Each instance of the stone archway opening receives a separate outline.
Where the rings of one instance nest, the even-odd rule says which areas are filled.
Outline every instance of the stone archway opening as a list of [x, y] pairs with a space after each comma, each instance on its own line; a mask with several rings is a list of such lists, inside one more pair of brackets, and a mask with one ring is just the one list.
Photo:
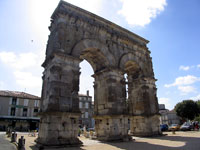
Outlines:
[[[133, 98], [132, 89], [133, 89], [133, 85], [135, 81], [135, 79], [137, 79], [141, 73], [141, 71], [140, 67], [137, 63], [132, 60], [129, 60], [125, 62], [123, 67], [124, 73], [124, 77], [126, 88], [126, 101], [128, 114], [134, 114], [133, 113], [133, 108], [134, 110], [133, 105], [134, 107], [133, 101], [135, 101], [135, 98]], [[129, 134], [133, 135], [133, 130], [132, 132], [133, 126], [132, 116], [130, 115], [129, 115], [128, 122], [129, 130]]]
[[94, 72], [91, 65], [85, 60], [82, 60], [84, 61], [80, 62], [80, 67], [79, 92], [79, 108], [81, 112], [81, 114], [79, 122], [79, 126], [80, 128], [84, 128], [85, 127], [86, 129], [91, 128], [95, 127], [94, 126], [93, 112], [94, 96], [94, 86], [93, 88], [94, 82], [94, 78], [91, 76], [95, 73]]
[[104, 55], [101, 49], [89, 47], [82, 50], [80, 54], [80, 58], [88, 61], [91, 65], [93, 69], [94, 73], [93, 78], [94, 76], [94, 111], [95, 127], [95, 131], [97, 136], [99, 140], [106, 140], [106, 141], [122, 139], [128, 139], [127, 131], [128, 133], [127, 123], [128, 125], [128, 117], [124, 116], [126, 113], [125, 86], [121, 83], [123, 79], [123, 73], [118, 70], [111, 70], [113, 69], [107, 66], [111, 65], [109, 63], [108, 56]]
[[94, 100], [94, 88], [93, 86], [94, 82], [94, 78], [91, 76], [95, 73], [94, 72], [91, 65], [86, 60], [82, 60], [84, 61], [80, 62], [80, 85], [79, 83], [80, 88], [79, 93], [82, 94], [86, 93], [87, 90], [89, 90], [89, 93], [92, 97], [93, 102]]

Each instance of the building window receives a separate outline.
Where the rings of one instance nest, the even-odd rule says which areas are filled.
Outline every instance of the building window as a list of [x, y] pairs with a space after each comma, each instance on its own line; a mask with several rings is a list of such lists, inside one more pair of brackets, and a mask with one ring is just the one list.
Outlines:
[[38, 109], [36, 109], [38, 108], [34, 109], [34, 113], [38, 113]]
[[79, 102], [79, 108], [82, 108], [82, 102]]
[[28, 99], [24, 99], [24, 106], [28, 106], [29, 99], [28, 101]]
[[38, 108], [35, 108], [34, 111], [33, 117], [34, 115], [34, 117], [37, 116], [38, 111], [39, 112]]
[[39, 100], [35, 100], [34, 106], [37, 107], [39, 107]]
[[82, 108], [85, 108], [85, 102], [82, 102]]
[[84, 118], [84, 114], [82, 114], [81, 118]]
[[85, 112], [85, 118], [88, 118], [88, 112]]
[[26, 117], [27, 115], [27, 108], [23, 108], [23, 117]]
[[88, 102], [85, 103], [85, 108], [89, 109], [88, 108]]
[[11, 116], [15, 116], [15, 113], [16, 109], [15, 108], [11, 108], [11, 113], [10, 114]]
[[17, 103], [17, 99], [18, 98], [14, 97], [12, 99], [12, 105], [16, 105]]

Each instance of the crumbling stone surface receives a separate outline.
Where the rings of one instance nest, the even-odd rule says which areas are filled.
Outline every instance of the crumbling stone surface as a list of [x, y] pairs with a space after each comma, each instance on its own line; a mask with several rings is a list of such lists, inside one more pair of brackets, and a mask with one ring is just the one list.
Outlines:
[[[50, 33], [47, 45], [46, 54], [46, 58], [42, 66], [45, 68], [43, 75], [42, 102], [41, 113], [41, 119], [38, 142], [44, 145], [56, 145], [74, 143], [80, 143], [77, 139], [78, 129], [78, 119], [80, 115], [78, 95], [79, 87], [79, 83], [80, 69], [79, 65], [82, 60], [87, 60], [93, 68], [94, 74], [93, 76], [95, 80], [94, 85], [94, 115], [96, 122], [95, 127], [98, 139], [105, 140], [123, 139], [128, 137], [128, 117], [131, 121], [131, 132], [139, 136], [146, 136], [159, 134], [160, 130], [158, 128], [159, 124], [158, 117], [158, 103], [156, 93], [156, 87], [150, 52], [146, 46], [149, 41], [111, 22], [82, 9], [61, 0], [58, 6], [51, 17]], [[128, 100], [126, 97], [126, 83], [128, 86]], [[127, 74], [127, 82], [124, 75]], [[74, 118], [74, 123], [70, 120]]]
[[97, 136], [99, 140], [106, 141], [124, 140], [128, 140], [131, 139], [129, 135], [127, 133], [129, 129], [128, 116], [122, 115], [97, 115], [99, 116], [95, 116], [95, 128], [96, 136]]

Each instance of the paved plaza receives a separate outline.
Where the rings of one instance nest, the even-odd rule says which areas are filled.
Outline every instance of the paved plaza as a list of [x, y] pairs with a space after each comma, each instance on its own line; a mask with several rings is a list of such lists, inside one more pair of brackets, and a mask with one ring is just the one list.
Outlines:
[[16, 146], [14, 144], [10, 143], [10, 141], [9, 140], [5, 138], [5, 132], [0, 132], [0, 150], [16, 150]]
[[[83, 143], [83, 147], [77, 147], [59, 148], [61, 149], [55, 148], [58, 150], [109, 150], [158, 150], [200, 150], [200, 132], [198, 131], [190, 131], [188, 132], [176, 132], [176, 134], [172, 134], [171, 132], [165, 132], [166, 136], [156, 137], [147, 138], [143, 138], [133, 137], [135, 140], [128, 142], [109, 142], [103, 143], [95, 140], [91, 140], [83, 137], [81, 135], [80, 139]], [[35, 141], [36, 137], [28, 136], [28, 134], [26, 133], [18, 133], [18, 139], [20, 136], [24, 136], [26, 140], [26, 150], [38, 150], [36, 149], [34, 139]], [[9, 145], [10, 149], [4, 149], [7, 150], [13, 150], [11, 146], [10, 147]], [[4, 143], [10, 144], [7, 140], [7, 142], [4, 141]], [[1, 146], [0, 150], [4, 150]], [[50, 150], [54, 150], [52, 147], [51, 149], [47, 149]]]

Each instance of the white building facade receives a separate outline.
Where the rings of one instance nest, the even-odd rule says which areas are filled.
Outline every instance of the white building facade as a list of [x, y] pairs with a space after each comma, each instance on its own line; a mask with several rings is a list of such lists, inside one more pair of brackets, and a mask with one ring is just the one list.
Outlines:
[[27, 93], [22, 92], [10, 91], [0, 91], [0, 130], [4, 130], [8, 127], [12, 128], [18, 131], [23, 131], [34, 130], [38, 128], [39, 118], [38, 116], [37, 118], [37, 113], [39, 112], [40, 108], [40, 97], [35, 96]]

